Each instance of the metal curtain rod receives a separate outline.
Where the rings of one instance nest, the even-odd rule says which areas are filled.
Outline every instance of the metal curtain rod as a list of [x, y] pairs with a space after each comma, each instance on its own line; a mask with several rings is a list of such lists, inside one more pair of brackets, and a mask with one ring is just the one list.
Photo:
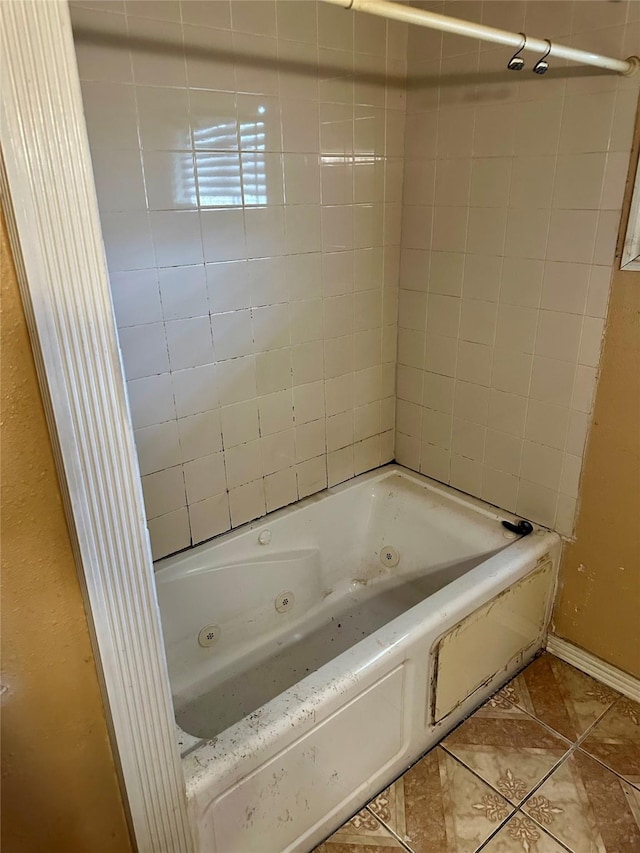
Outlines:
[[[542, 54], [547, 51], [549, 44], [546, 40], [527, 37], [524, 47], [522, 34], [508, 31], [407, 6], [387, 0], [322, 0], [349, 10], [364, 12], [408, 23], [517, 48]], [[629, 76], [640, 70], [640, 58], [632, 56], [625, 60], [616, 59], [591, 52], [553, 43], [549, 55], [571, 61], [615, 71], [625, 76]]]

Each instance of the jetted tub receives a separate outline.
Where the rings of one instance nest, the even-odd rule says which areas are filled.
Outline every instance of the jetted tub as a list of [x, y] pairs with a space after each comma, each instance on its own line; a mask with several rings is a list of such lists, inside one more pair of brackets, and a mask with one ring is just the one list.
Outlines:
[[560, 537], [539, 527], [525, 538], [514, 538], [500, 523], [515, 517], [396, 465], [389, 465], [309, 498], [158, 564], [157, 584], [189, 804], [200, 853], [273, 853], [308, 851], [381, 790], [534, 656], [545, 639], [560, 552]]

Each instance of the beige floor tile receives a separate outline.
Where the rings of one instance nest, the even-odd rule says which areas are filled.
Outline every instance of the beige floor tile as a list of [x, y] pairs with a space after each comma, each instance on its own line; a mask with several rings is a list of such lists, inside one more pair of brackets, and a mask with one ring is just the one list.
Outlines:
[[575, 750], [550, 776], [523, 806], [523, 810], [538, 823], [575, 853], [637, 853], [640, 849], [640, 792], [579, 750]]
[[516, 706], [503, 699], [489, 701], [451, 733], [443, 742], [443, 746], [486, 781], [513, 804], [518, 805], [566, 753], [570, 747], [569, 743], [538, 722]]
[[573, 742], [577, 741], [621, 695], [550, 654], [544, 654], [538, 658], [498, 694], [527, 711], [565, 737]]
[[640, 788], [640, 704], [623, 697], [605, 714], [581, 744], [581, 748], [601, 761], [626, 779], [637, 788]]
[[514, 809], [509, 803], [439, 747], [430, 752], [368, 806], [416, 853], [474, 853], [511, 813]]
[[523, 853], [567, 853], [566, 848], [548, 834], [532, 820], [520, 812], [517, 812], [482, 849], [481, 853]]
[[377, 819], [366, 807], [346, 823], [321, 845], [315, 849], [314, 853], [385, 853], [385, 851], [401, 851], [406, 849]]

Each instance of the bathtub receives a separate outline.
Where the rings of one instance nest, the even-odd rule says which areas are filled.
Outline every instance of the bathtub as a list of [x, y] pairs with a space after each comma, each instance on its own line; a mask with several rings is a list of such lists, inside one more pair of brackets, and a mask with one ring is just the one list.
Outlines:
[[190, 813], [200, 853], [277, 853], [310, 850], [381, 790], [534, 656], [544, 642], [556, 580], [560, 537], [537, 526], [529, 537], [514, 537], [500, 522], [514, 517], [396, 465], [389, 465], [327, 490], [184, 553], [158, 562], [157, 586]]

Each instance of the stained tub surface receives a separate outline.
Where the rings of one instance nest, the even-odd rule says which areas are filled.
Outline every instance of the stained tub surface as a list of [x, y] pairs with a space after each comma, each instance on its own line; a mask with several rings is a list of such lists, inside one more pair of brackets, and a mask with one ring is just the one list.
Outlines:
[[158, 564], [157, 583], [170, 674], [191, 808], [201, 850], [222, 853], [263, 853], [310, 849], [371, 795], [391, 780], [537, 651], [544, 636], [557, 565], [559, 537], [538, 528], [527, 539], [507, 539], [500, 520], [512, 516], [393, 464], [329, 490]]

